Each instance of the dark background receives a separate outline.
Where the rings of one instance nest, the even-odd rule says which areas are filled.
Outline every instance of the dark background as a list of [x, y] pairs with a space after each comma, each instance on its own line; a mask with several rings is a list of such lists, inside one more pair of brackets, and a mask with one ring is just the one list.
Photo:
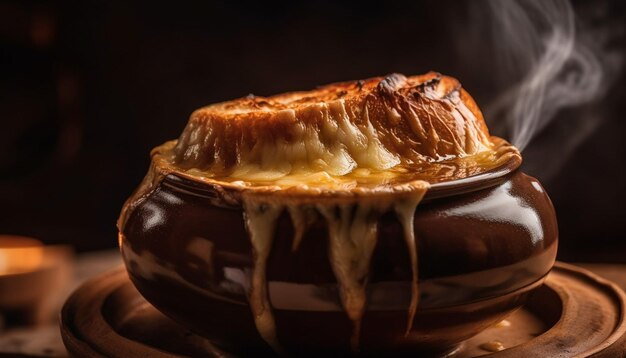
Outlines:
[[[124, 201], [147, 172], [150, 148], [178, 136], [192, 110], [204, 105], [253, 93], [262, 95], [307, 88], [334, 81], [363, 78], [395, 72], [414, 74], [435, 70], [457, 77], [482, 107], [504, 89], [492, 71], [499, 65], [493, 54], [497, 47], [476, 18], [474, 8], [484, 6], [484, 1], [424, 1], [339, 4], [331, 1], [274, 3], [210, 2], [158, 3], [154, 2], [96, 1], [41, 2], [0, 0], [0, 233], [31, 235], [49, 243], [71, 243], [81, 251], [116, 246], [115, 222]], [[621, 71], [605, 98], [591, 105], [565, 110], [525, 151], [525, 170], [542, 181], [556, 206], [560, 225], [560, 259], [595, 260], [626, 262], [626, 239], [624, 231], [626, 208], [626, 97], [626, 78]], [[616, 1], [573, 2], [581, 16], [599, 9], [605, 16], [593, 21], [619, 25], [626, 22], [624, 2]], [[577, 148], [562, 148], [561, 139], [581, 132], [573, 125], [582, 121], [596, 124], [592, 135], [579, 137]], [[609, 45], [618, 51], [626, 51], [624, 29], [617, 26]]]

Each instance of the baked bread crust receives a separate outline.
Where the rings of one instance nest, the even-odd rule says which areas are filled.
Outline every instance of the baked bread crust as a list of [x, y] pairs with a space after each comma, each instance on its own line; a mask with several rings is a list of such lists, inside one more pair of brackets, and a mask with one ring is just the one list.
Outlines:
[[443, 161], [491, 150], [494, 146], [483, 117], [475, 102], [456, 79], [433, 72], [422, 75], [407, 77], [397, 74], [363, 80], [330, 84], [310, 91], [285, 93], [269, 97], [248, 96], [243, 98], [215, 104], [196, 110], [172, 150], [172, 164], [184, 170], [209, 173], [213, 177], [243, 177], [254, 172], [275, 172], [284, 175], [295, 172], [326, 172], [333, 176], [346, 175], [359, 168], [378, 171], [395, 167]]

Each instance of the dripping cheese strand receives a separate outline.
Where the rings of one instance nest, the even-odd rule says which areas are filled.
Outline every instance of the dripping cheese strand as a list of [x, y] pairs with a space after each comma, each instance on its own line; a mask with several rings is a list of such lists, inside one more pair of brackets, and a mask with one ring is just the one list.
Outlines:
[[425, 191], [416, 191], [414, 197], [401, 200], [394, 205], [394, 210], [403, 228], [404, 233], [404, 237], [410, 257], [412, 275], [411, 288], [411, 297], [408, 312], [408, 316], [405, 336], [408, 336], [412, 327], [419, 299], [418, 280], [418, 261], [417, 246], [414, 229], [414, 217], [417, 206], [424, 196]]
[[344, 309], [354, 325], [353, 333], [351, 339], [351, 346], [354, 351], [358, 351], [361, 322], [366, 303], [366, 283], [370, 262], [377, 240], [377, 209], [369, 204], [357, 204], [355, 209], [352, 205], [347, 204], [330, 206], [319, 204], [318, 209], [327, 220], [329, 235], [329, 257], [331, 265], [339, 286], [340, 295]]
[[287, 205], [288, 212], [289, 212], [294, 230], [294, 235], [292, 245], [292, 252], [297, 251], [304, 235], [306, 231], [316, 220], [318, 216], [315, 208], [311, 206], [295, 205]]
[[261, 203], [249, 197], [243, 199], [244, 205], [244, 211], [246, 227], [253, 250], [253, 262], [252, 277], [249, 298], [250, 306], [253, 313], [256, 326], [258, 331], [261, 336], [276, 352], [281, 353], [283, 350], [278, 341], [276, 334], [276, 327], [274, 318], [269, 301], [267, 289], [266, 271], [267, 261], [273, 241], [276, 223], [283, 209], [281, 205], [273, 205], [265, 203]]

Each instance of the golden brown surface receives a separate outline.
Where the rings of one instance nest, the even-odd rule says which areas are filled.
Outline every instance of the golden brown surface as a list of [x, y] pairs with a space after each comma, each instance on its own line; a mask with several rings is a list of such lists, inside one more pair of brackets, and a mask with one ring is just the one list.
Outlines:
[[267, 97], [250, 96], [201, 108], [193, 113], [178, 141], [167, 143], [155, 149], [154, 157], [173, 170], [192, 177], [251, 186], [275, 185], [289, 187], [303, 184], [316, 186], [349, 188], [423, 180], [433, 183], [467, 177], [492, 169], [513, 155], [519, 156], [518, 151], [504, 140], [490, 136], [481, 112], [473, 100], [456, 79], [432, 72], [424, 75], [408, 77], [398, 74], [364, 80], [330, 84], [311, 91], [293, 92]]
[[361, 81], [332, 84], [307, 92], [293, 92], [265, 98], [251, 96], [202, 108], [193, 113], [175, 148], [177, 164], [186, 168], [209, 169], [213, 172], [229, 172], [233, 168], [246, 164], [256, 164], [262, 169], [278, 169], [277, 166], [293, 166], [285, 170], [297, 170], [298, 165], [324, 170], [335, 175], [343, 175], [357, 167], [385, 169], [401, 162], [419, 162], [475, 153], [484, 149], [490, 145], [487, 128], [481, 115], [471, 98], [454, 79], [433, 73], [407, 78], [398, 74]]

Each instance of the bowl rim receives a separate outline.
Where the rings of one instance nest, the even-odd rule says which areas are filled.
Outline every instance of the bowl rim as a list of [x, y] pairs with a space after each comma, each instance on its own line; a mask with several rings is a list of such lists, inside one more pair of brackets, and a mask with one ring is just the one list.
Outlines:
[[[522, 162], [521, 155], [511, 155], [502, 164], [485, 172], [459, 179], [434, 183], [430, 184], [421, 202], [464, 194], [492, 187], [506, 181], [508, 177], [518, 170]], [[175, 190], [212, 199], [223, 199], [229, 207], [240, 206], [241, 194], [246, 191], [255, 192], [247, 187], [233, 185], [227, 182], [207, 181], [198, 178], [178, 171], [164, 171], [163, 176], [163, 184]], [[330, 200], [334, 199], [343, 200], [373, 198], [378, 198], [382, 195], [391, 195], [400, 196], [405, 194], [411, 190], [395, 191], [388, 189], [379, 191], [374, 190], [364, 193], [356, 193], [348, 191], [332, 191], [316, 194], [306, 191], [295, 192], [284, 190], [269, 190], [261, 191], [266, 198], [278, 198], [277, 192], [281, 192], [280, 197], [311, 201], [320, 200]], [[211, 201], [215, 204], [215, 200]]]

